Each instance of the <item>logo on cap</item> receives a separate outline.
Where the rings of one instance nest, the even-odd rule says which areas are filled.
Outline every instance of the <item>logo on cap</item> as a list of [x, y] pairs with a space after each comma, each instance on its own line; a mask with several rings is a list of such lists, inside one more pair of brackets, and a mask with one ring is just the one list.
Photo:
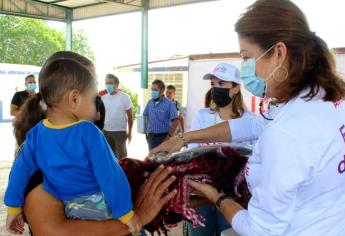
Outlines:
[[218, 66], [220, 67], [216, 67], [213, 72], [216, 73], [214, 72], [226, 73], [227, 69], [223, 66]]

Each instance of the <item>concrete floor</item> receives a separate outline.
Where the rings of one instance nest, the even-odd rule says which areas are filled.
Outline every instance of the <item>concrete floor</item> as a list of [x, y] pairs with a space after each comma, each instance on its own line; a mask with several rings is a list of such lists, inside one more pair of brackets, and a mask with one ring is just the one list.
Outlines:
[[[6, 209], [3, 203], [3, 199], [5, 190], [7, 186], [8, 177], [11, 166], [12, 165], [15, 142], [12, 132], [12, 128], [11, 123], [0, 123], [0, 204], [0, 236], [8, 236], [13, 235], [6, 232], [5, 226], [6, 218]], [[135, 132], [136, 124], [134, 124], [133, 136], [132, 143], [128, 145], [128, 156], [133, 158], [144, 159], [148, 152], [146, 140], [144, 135]], [[178, 236], [182, 235], [182, 228], [180, 224], [178, 227], [174, 229], [169, 232], [169, 236]], [[28, 236], [28, 230], [26, 230], [23, 236]]]

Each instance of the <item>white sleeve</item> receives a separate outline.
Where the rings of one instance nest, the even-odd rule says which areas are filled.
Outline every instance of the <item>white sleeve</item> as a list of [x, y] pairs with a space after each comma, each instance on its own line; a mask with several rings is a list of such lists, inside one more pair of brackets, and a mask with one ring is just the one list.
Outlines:
[[124, 106], [126, 111], [130, 109], [130, 107], [131, 109], [133, 105], [131, 100], [128, 94], [125, 94], [124, 99]]
[[[190, 131], [192, 131], [199, 130], [205, 128], [202, 125], [202, 118], [201, 118], [202, 116], [200, 110], [197, 114], [197, 115], [193, 121], [192, 126]], [[188, 149], [195, 148], [200, 146], [200, 143], [192, 143], [188, 144]]]
[[255, 115], [252, 116], [228, 120], [231, 133], [232, 139], [231, 141], [241, 143], [239, 142], [252, 141], [258, 139], [258, 138], [264, 129], [264, 126], [265, 128], [267, 122], [262, 117]]
[[312, 166], [306, 157], [313, 155], [306, 146], [303, 141], [298, 139], [285, 131], [272, 128], [263, 132], [257, 144], [257, 149], [253, 154], [249, 161], [249, 171], [253, 171], [250, 168], [251, 163], [260, 167], [255, 169], [261, 173], [253, 173], [254, 180], [255, 184], [252, 188], [252, 196], [249, 202], [248, 210], [242, 210], [237, 213], [232, 220], [232, 226], [236, 232], [244, 236], [252, 236], [263, 235], [267, 236], [276, 235], [283, 235], [292, 219], [296, 205], [297, 192], [300, 187], [312, 172]]
[[103, 101], [104, 104], [106, 99], [105, 95], [101, 96], [100, 96], [102, 101]]

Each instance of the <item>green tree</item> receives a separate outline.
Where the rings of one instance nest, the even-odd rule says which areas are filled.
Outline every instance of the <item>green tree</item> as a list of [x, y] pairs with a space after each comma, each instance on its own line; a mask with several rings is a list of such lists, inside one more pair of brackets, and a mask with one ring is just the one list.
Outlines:
[[[29, 18], [10, 16], [0, 16], [0, 63], [25, 64], [41, 66], [48, 57], [55, 52], [65, 50], [65, 33], [61, 31], [56, 30], [49, 27], [44, 20], [33, 19]], [[80, 30], [73, 32], [73, 51], [77, 52], [95, 61], [95, 55], [88, 45], [87, 39], [83, 31]]]
[[[95, 62], [96, 58], [94, 53], [88, 44], [88, 40], [86, 35], [84, 31], [80, 29], [76, 31], [73, 31], [72, 42], [72, 47], [73, 51], [85, 56]], [[64, 38], [64, 46], [65, 44], [65, 36]]]
[[135, 93], [128, 88], [121, 86], [121, 91], [123, 91], [123, 92], [128, 94], [130, 97], [133, 104], [133, 119], [135, 119], [137, 114], [138, 108], [138, 94]]

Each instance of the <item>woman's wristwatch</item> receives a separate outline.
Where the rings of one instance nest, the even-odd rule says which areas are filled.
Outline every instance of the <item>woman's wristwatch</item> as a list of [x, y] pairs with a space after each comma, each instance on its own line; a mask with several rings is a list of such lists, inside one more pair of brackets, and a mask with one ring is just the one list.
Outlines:
[[223, 200], [228, 199], [232, 199], [231, 196], [226, 194], [223, 194], [219, 196], [215, 204], [218, 209], [220, 209], [221, 204]]

